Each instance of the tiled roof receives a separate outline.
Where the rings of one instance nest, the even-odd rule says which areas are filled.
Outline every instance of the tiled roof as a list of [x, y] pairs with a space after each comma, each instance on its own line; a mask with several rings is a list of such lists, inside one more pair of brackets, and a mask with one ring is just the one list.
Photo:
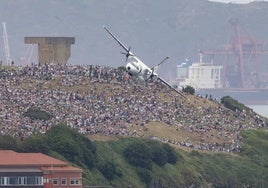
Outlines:
[[51, 166], [49, 167], [41, 167], [41, 170], [43, 171], [47, 171], [62, 172], [82, 172], [82, 169], [76, 168], [77, 167], [68, 166], [58, 167]]
[[43, 154], [41, 153], [19, 153], [9, 150], [0, 150], [0, 166], [52, 166], [50, 165], [59, 166], [64, 166], [68, 165], [67, 163], [62, 161]]

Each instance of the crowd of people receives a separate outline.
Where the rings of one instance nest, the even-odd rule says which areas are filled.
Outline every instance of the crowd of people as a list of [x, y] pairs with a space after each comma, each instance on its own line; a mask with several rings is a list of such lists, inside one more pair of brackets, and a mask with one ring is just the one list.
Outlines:
[[[130, 77], [122, 70], [109, 67], [94, 66], [94, 65], [83, 66], [57, 65], [49, 64], [49, 65], [25, 67], [15, 67], [11, 69], [7, 69], [3, 67], [0, 71], [0, 135], [4, 135], [8, 134], [15, 137], [24, 138], [36, 133], [44, 133], [52, 126], [60, 123], [64, 123], [80, 132], [84, 134], [98, 134], [132, 136], [142, 136], [134, 129], [129, 129], [129, 127], [146, 127], [147, 122], [164, 122], [175, 127], [177, 131], [185, 131], [199, 136], [194, 140], [190, 138], [184, 141], [167, 138], [157, 138], [161, 141], [202, 150], [232, 152], [240, 152], [240, 130], [245, 129], [266, 127], [265, 119], [256, 114], [248, 115], [244, 112], [234, 112], [227, 109], [219, 103], [215, 102], [211, 105], [203, 105], [201, 101], [207, 101], [196, 96], [191, 100], [185, 99], [172, 90], [156, 80], [151, 82], [141, 83]], [[40, 119], [32, 119], [24, 114], [30, 109], [39, 109], [52, 115], [48, 120]], [[217, 138], [220, 142], [216, 142]]]

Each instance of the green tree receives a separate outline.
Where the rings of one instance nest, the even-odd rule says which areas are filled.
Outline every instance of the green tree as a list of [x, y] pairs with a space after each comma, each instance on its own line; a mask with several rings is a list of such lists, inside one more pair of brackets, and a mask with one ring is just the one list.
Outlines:
[[148, 187], [149, 185], [152, 180], [151, 173], [148, 169], [142, 168], [137, 168], [137, 173], [139, 176], [142, 182], [146, 183], [147, 185]]
[[37, 119], [42, 120], [46, 120], [44, 121], [48, 120], [53, 117], [53, 116], [45, 111], [35, 108], [30, 108], [22, 115], [28, 117], [33, 120]]
[[15, 151], [18, 150], [18, 143], [16, 139], [9, 135], [2, 135], [4, 136], [0, 136], [0, 149], [15, 150]]
[[164, 166], [167, 162], [168, 159], [166, 150], [164, 148], [162, 144], [163, 143], [160, 143], [155, 141], [151, 141], [149, 142], [149, 146], [151, 149], [152, 157], [152, 161], [158, 165], [160, 166]]
[[110, 161], [105, 161], [102, 163], [98, 164], [98, 168], [104, 176], [104, 177], [110, 181], [116, 177], [120, 177], [122, 176], [122, 172], [118, 169], [114, 163]]
[[144, 143], [144, 141], [141, 141], [137, 140], [127, 146], [127, 147], [124, 151], [124, 156], [128, 162], [130, 164], [137, 167], [140, 167], [148, 169], [152, 169], [152, 156], [151, 151], [147, 144]]
[[186, 87], [182, 89], [183, 92], [188, 93], [194, 95], [195, 93], [195, 89], [191, 86], [187, 85]]
[[164, 144], [163, 147], [166, 152], [167, 156], [167, 162], [171, 164], [175, 164], [177, 161], [178, 157], [176, 152], [175, 151], [173, 147], [172, 147], [168, 144]]
[[63, 124], [59, 124], [61, 125], [53, 126], [46, 134], [46, 139], [49, 146], [52, 150], [56, 151], [72, 162], [82, 165], [82, 164], [86, 164], [87, 166], [91, 168], [95, 166], [96, 160], [96, 148], [90, 140], [83, 135], [72, 129]]
[[21, 142], [21, 150], [24, 152], [35, 152], [48, 153], [49, 149], [49, 147], [43, 135], [32, 135]]
[[237, 111], [236, 110], [240, 111], [245, 110], [247, 114], [250, 114], [252, 111], [253, 110], [243, 104], [238, 102], [238, 101], [229, 96], [225, 96], [221, 98], [221, 103], [227, 108], [233, 111]]
[[122, 71], [123, 72], [127, 71], [126, 70], [126, 67], [125, 66], [121, 66], [117, 68], [119, 69], [118, 70]]

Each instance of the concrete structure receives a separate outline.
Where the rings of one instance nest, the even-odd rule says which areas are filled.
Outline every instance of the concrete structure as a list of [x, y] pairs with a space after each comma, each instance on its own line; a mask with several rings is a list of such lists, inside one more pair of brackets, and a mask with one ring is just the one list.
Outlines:
[[65, 162], [59, 160], [40, 153], [19, 153], [9, 150], [0, 150], [0, 187], [7, 188], [29, 187], [34, 188], [51, 188], [55, 187], [60, 188], [71, 188], [73, 187], [78, 188], [82, 188], [82, 169], [70, 166]]
[[67, 64], [67, 62], [71, 54], [71, 44], [75, 44], [75, 38], [73, 37], [25, 37], [25, 44], [38, 44], [38, 53], [39, 65], [55, 63], [53, 64]]

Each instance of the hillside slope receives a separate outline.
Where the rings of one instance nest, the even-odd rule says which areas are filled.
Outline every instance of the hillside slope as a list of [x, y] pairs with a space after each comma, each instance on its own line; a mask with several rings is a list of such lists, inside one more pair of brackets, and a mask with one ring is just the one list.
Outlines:
[[130, 185], [134, 187], [161, 187], [165, 186], [172, 187], [267, 187], [267, 120], [250, 110], [237, 109], [233, 111], [224, 107], [219, 101], [211, 100], [192, 95], [185, 94], [188, 99], [183, 98], [171, 89], [156, 81], [145, 83], [140, 83], [128, 77], [122, 70], [109, 67], [93, 66], [69, 66], [48, 65], [39, 67], [4, 67], [0, 72], [0, 130], [0, 148], [26, 152], [42, 152], [79, 166], [83, 168], [84, 185], [126, 187]]
[[[179, 149], [174, 149], [168, 145], [160, 142], [147, 139], [127, 138], [121, 138], [116, 141], [90, 141], [84, 136], [64, 125], [58, 125], [49, 130], [46, 134], [35, 135], [19, 141], [9, 136], [4, 136], [0, 137], [0, 149], [11, 149], [22, 152], [41, 152], [71, 163], [72, 164], [83, 168], [83, 186], [90, 186], [134, 187], [237, 187], [267, 187], [268, 177], [267, 158], [268, 144], [267, 140], [268, 136], [267, 131], [259, 130], [251, 130], [243, 131], [242, 150], [240, 154], [234, 155], [205, 153], [201, 153], [195, 150], [189, 152]], [[130, 151], [131, 156], [127, 157]]]
[[227, 152], [239, 152], [241, 148], [241, 130], [263, 128], [267, 127], [267, 120], [250, 110], [237, 109], [231, 110], [224, 107], [219, 101], [211, 100], [188, 94], [186, 100], [169, 88], [157, 81], [145, 83], [140, 83], [130, 78], [121, 70], [108, 67], [92, 66], [65, 66], [49, 65], [41, 67], [27, 67], [9, 70], [1, 70], [1, 80], [0, 101], [2, 114], [0, 118], [2, 135], [11, 135], [15, 137], [22, 138], [38, 133], [44, 133], [54, 125], [64, 123], [81, 133], [92, 135], [102, 135], [114, 137], [118, 136], [152, 138], [186, 148], [193, 148], [206, 151]]

